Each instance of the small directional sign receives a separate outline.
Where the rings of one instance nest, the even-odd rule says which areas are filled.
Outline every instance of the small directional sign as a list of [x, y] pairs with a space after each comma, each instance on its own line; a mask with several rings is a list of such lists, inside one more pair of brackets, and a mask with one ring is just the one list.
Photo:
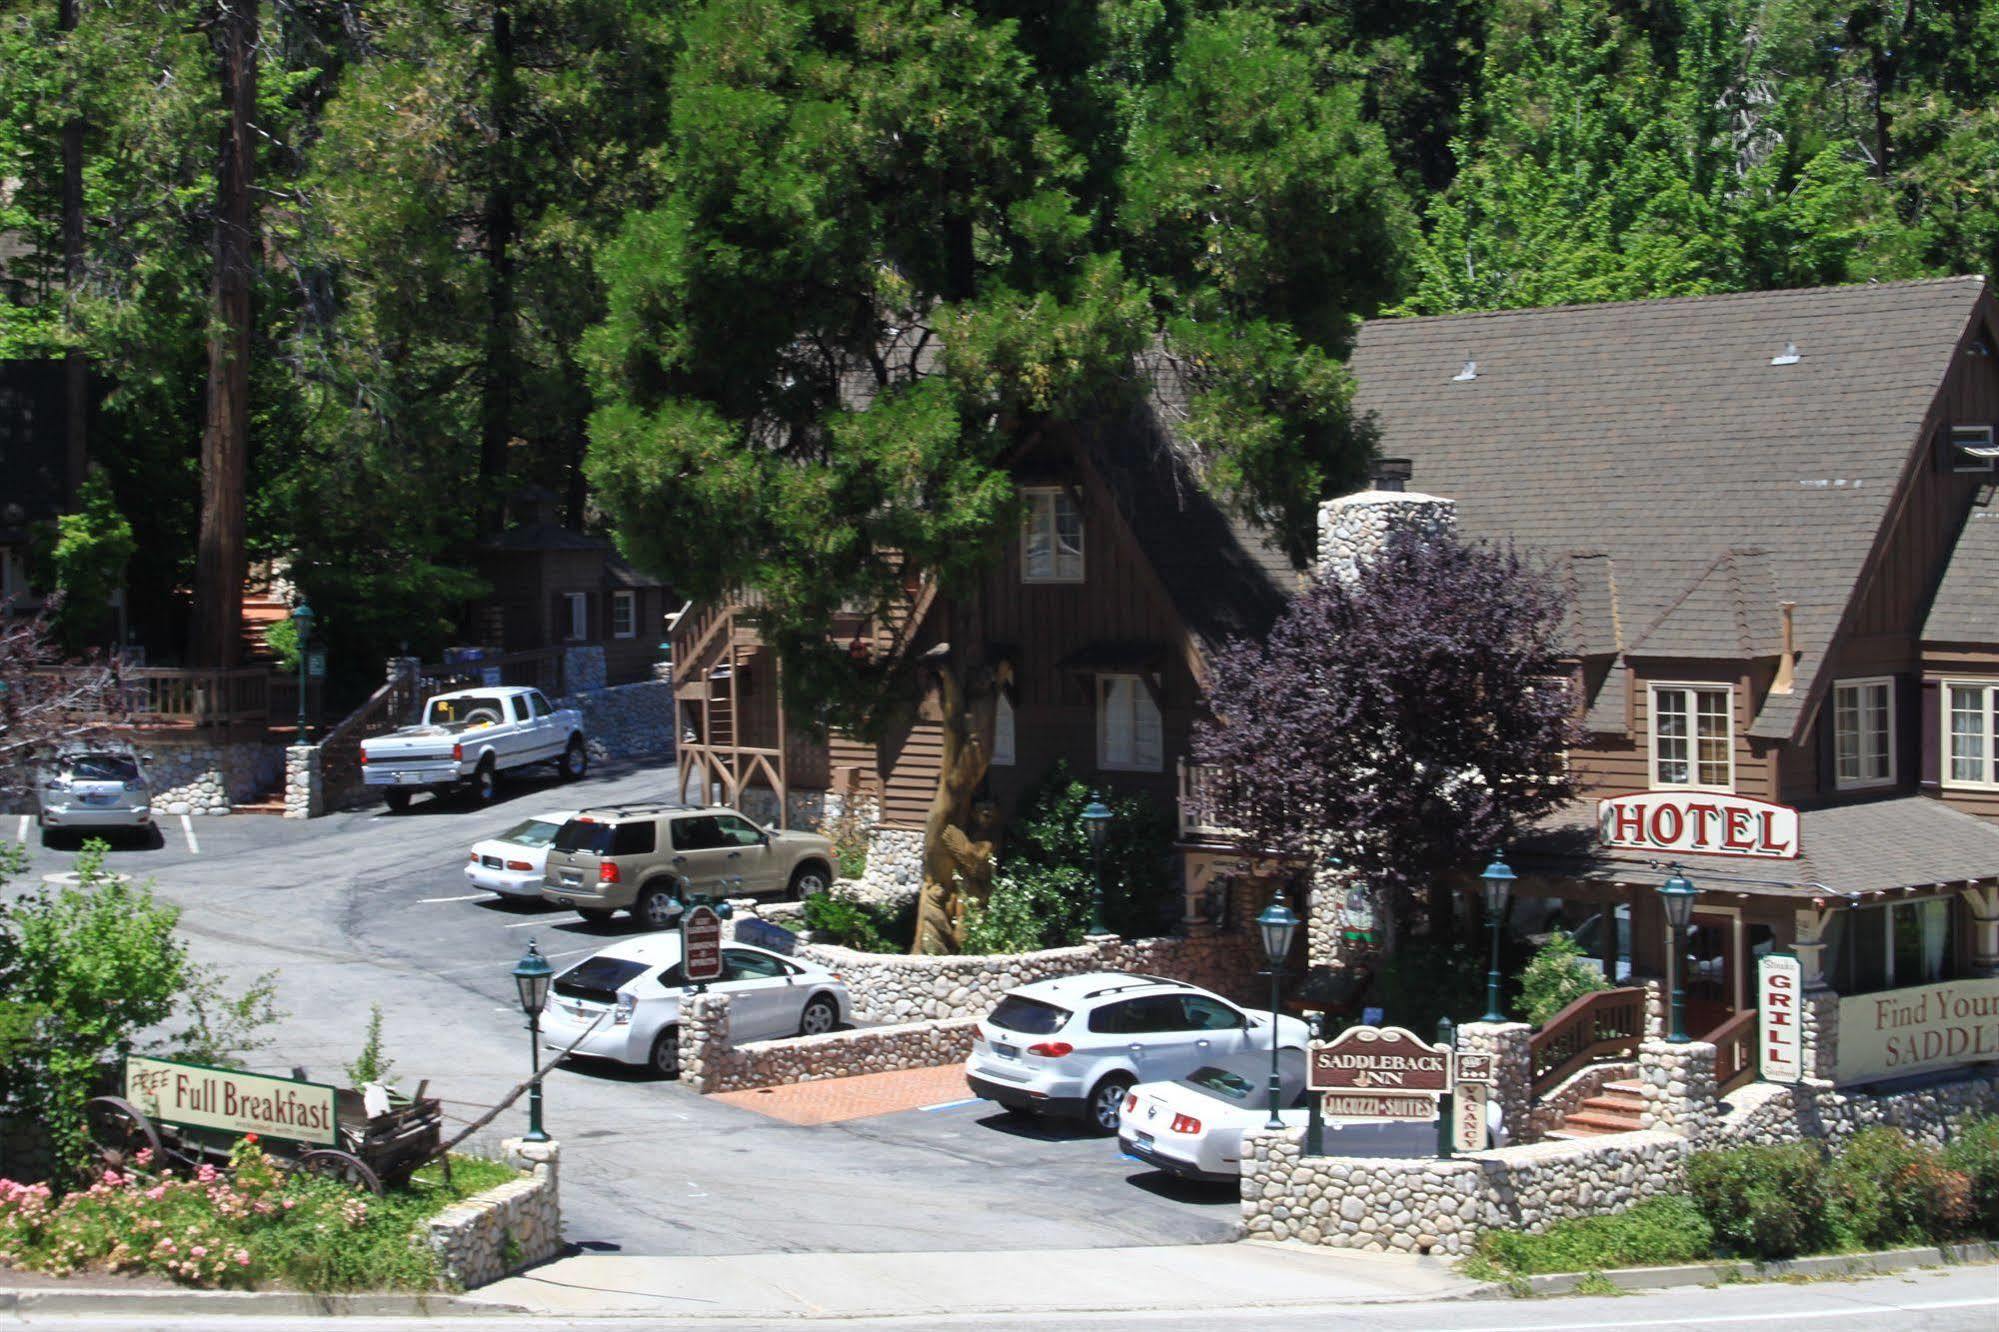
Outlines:
[[721, 916], [708, 905], [695, 905], [682, 912], [683, 975], [689, 984], [705, 983], [720, 979], [723, 973]]
[[1489, 1053], [1469, 1053], [1459, 1052], [1456, 1057], [1456, 1079], [1458, 1083], [1489, 1083], [1493, 1081], [1493, 1055]]

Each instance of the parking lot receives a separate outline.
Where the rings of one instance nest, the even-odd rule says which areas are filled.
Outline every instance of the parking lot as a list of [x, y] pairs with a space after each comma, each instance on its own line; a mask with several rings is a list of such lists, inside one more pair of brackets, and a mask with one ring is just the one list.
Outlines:
[[[568, 1066], [547, 1080], [547, 1127], [563, 1144], [564, 1209], [568, 1238], [593, 1250], [667, 1254], [1051, 1248], [1218, 1241], [1233, 1237], [1237, 1208], [1231, 1188], [1177, 1184], [1119, 1155], [1114, 1144], [1057, 1126], [1020, 1125], [961, 1093], [927, 1108], [815, 1126], [794, 1125], [615, 1068]], [[571, 911], [502, 903], [469, 887], [460, 873], [468, 845], [530, 814], [588, 804], [663, 799], [673, 782], [665, 769], [609, 764], [574, 786], [544, 776], [509, 782], [495, 806], [423, 799], [402, 816], [371, 808], [303, 823], [259, 815], [165, 820], [158, 845], [112, 851], [113, 869], [154, 880], [161, 895], [183, 908], [182, 928], [197, 956], [239, 980], [275, 970], [285, 1017], [271, 1046], [246, 1060], [252, 1068], [282, 1072], [303, 1064], [317, 1080], [345, 1081], [340, 1068], [359, 1052], [371, 1002], [381, 1004], [394, 1078], [406, 1087], [425, 1077], [456, 1119], [471, 1120], [527, 1074], [528, 1044], [509, 971], [532, 937], [560, 968], [631, 928], [587, 925]], [[73, 853], [41, 850], [29, 828], [30, 880], [72, 866]], [[497, 1127], [517, 1135], [526, 1122], [517, 1107]], [[16, 816], [4, 817], [0, 838], [22, 832]]]

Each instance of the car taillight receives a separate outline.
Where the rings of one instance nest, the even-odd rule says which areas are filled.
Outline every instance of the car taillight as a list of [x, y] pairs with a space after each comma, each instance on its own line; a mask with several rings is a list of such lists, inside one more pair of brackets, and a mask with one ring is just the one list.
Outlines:
[[1138, 1099], [1135, 1093], [1129, 1093], [1126, 1098], [1123, 1104], [1123, 1110], [1127, 1113], [1134, 1111], [1138, 1103]]
[[616, 1004], [613, 1016], [614, 1025], [626, 1025], [630, 1023], [635, 1009], [635, 997], [629, 993], [619, 992], [616, 997]]
[[1056, 1041], [1038, 1043], [1028, 1047], [1027, 1052], [1041, 1056], [1055, 1058], [1066, 1056], [1073, 1052], [1074, 1047], [1070, 1044], [1065, 1042]]
[[532, 871], [534, 867], [530, 862], [515, 860], [510, 860], [505, 863], [508, 870], [522, 872]]
[[365, 750], [362, 750], [359, 755], [359, 763], [363, 766], [367, 765], [369, 761], [369, 757]]
[[1176, 1114], [1171, 1125], [1171, 1130], [1176, 1133], [1187, 1134], [1198, 1134], [1201, 1130], [1201, 1121], [1196, 1118], [1182, 1114]]
[[452, 752], [453, 761], [462, 762], [463, 758], [463, 748], [462, 744], [454, 744]]
[[606, 884], [614, 884], [622, 882], [619, 867], [615, 861], [607, 859], [600, 862], [598, 882]]
[[480, 854], [475, 851], [468, 853], [468, 861], [475, 863], [480, 860]]

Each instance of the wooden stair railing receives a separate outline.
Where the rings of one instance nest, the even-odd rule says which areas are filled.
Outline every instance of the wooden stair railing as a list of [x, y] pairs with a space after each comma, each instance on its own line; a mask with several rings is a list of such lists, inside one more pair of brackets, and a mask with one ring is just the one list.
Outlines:
[[1755, 1043], [1758, 1012], [1752, 1008], [1738, 1013], [1699, 1039], [1716, 1046], [1715, 1081], [1718, 1094], [1724, 1094], [1754, 1079], [1757, 1073]]
[[1624, 1061], [1634, 1058], [1644, 1033], [1646, 991], [1641, 987], [1629, 987], [1586, 994], [1561, 1010], [1529, 1039], [1534, 1096], [1540, 1096], [1580, 1069], [1594, 1063]]

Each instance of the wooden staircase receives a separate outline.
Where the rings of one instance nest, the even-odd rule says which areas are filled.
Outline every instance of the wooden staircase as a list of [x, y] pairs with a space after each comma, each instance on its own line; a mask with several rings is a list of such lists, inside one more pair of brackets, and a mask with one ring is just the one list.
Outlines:
[[1639, 1131], [1644, 1127], [1641, 1118], [1645, 1108], [1642, 1084], [1635, 1079], [1606, 1083], [1599, 1093], [1582, 1101], [1577, 1109], [1566, 1115], [1560, 1128], [1550, 1131], [1548, 1137], [1555, 1139], [1576, 1139]]
[[240, 663], [245, 666], [274, 666], [276, 659], [265, 641], [265, 633], [271, 624], [291, 618], [291, 607], [287, 602], [274, 598], [267, 592], [245, 588], [240, 629]]

